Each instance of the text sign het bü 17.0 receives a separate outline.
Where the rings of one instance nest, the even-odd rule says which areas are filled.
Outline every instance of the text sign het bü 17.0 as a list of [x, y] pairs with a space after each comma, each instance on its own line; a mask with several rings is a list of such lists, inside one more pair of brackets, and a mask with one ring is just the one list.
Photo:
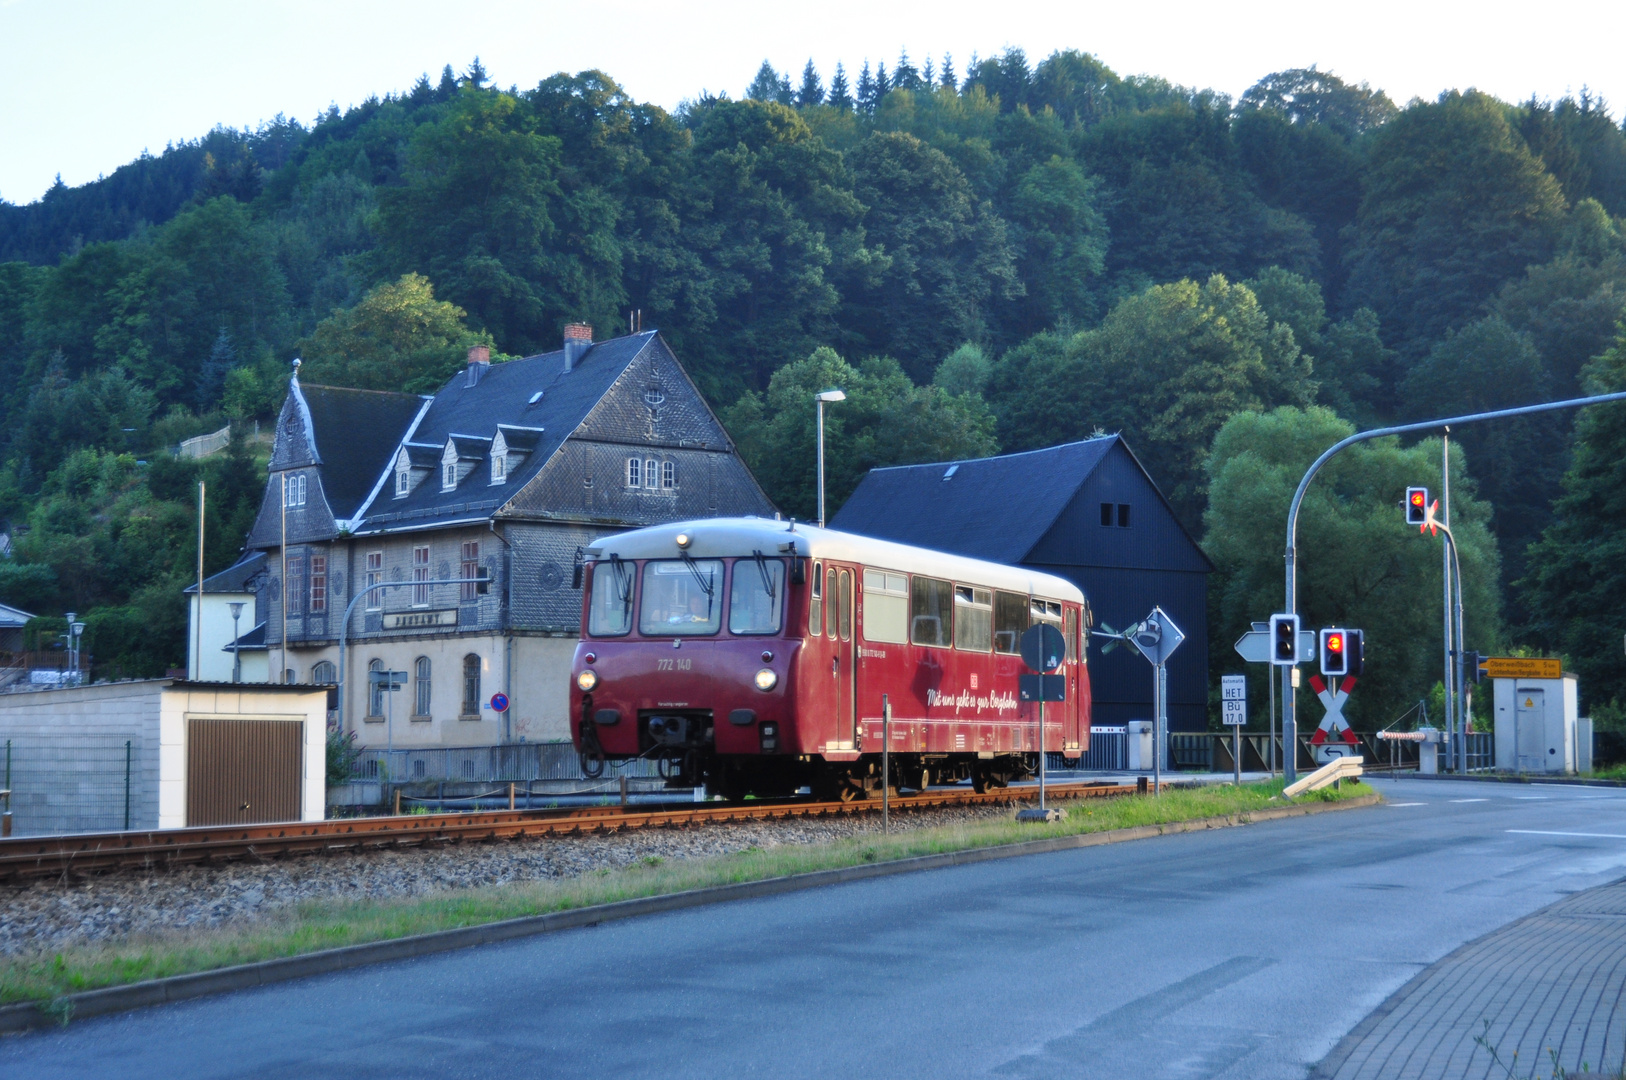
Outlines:
[[1562, 677], [1562, 660], [1555, 658], [1488, 657], [1483, 660], [1482, 667], [1487, 677], [1494, 678], [1557, 679]]
[[1222, 676], [1222, 720], [1226, 726], [1240, 726], [1246, 724], [1246, 676]]

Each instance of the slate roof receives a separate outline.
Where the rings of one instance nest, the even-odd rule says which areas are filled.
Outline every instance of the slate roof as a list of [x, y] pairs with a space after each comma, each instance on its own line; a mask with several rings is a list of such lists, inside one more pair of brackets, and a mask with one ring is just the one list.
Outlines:
[[0, 604], [0, 627], [11, 628], [21, 628], [34, 616], [30, 613], [4, 604]]
[[[252, 629], [246, 632], [238, 639], [236, 651], [267, 651], [267, 622], [261, 622]], [[230, 653], [234, 651], [232, 642], [228, 641], [222, 648], [222, 652]]]
[[[511, 446], [535, 436], [521, 463], [509, 473], [506, 484], [491, 485], [488, 469], [476, 467], [451, 491], [443, 491], [437, 474], [421, 480], [408, 496], [396, 500], [388, 483], [358, 513], [365, 518], [354, 531], [367, 532], [490, 514], [531, 480], [596, 406], [620, 376], [657, 336], [654, 330], [593, 344], [566, 373], [562, 350], [491, 365], [471, 387], [464, 371], [457, 374], [438, 392], [412, 434], [409, 449], [416, 463], [418, 446], [443, 448], [449, 435], [483, 439], [482, 461], [500, 423]], [[399, 434], [388, 441], [388, 463], [382, 467], [391, 468], [401, 443]], [[370, 490], [381, 475], [376, 467], [366, 480]], [[465, 440], [457, 439], [460, 454], [465, 452]], [[515, 431], [542, 427], [542, 432]], [[329, 469], [323, 467], [324, 487]]]
[[[1020, 563], [1056, 521], [1085, 480], [1118, 441], [1115, 435], [1026, 452], [980, 459], [872, 469], [830, 523], [829, 527], [1009, 564]], [[973, 507], [987, 512], [965, 512]]]
[[[204, 579], [204, 590], [207, 594], [230, 593], [247, 593], [253, 591], [248, 586], [249, 579], [265, 568], [268, 560], [268, 553], [262, 549], [246, 553], [230, 567]], [[195, 582], [183, 590], [187, 594], [196, 594], [197, 586]]]
[[370, 495], [382, 471], [392, 464], [400, 443], [428, 399], [412, 394], [301, 384], [300, 389], [308, 408], [316, 454], [321, 465], [322, 487], [335, 519], [352, 518]]

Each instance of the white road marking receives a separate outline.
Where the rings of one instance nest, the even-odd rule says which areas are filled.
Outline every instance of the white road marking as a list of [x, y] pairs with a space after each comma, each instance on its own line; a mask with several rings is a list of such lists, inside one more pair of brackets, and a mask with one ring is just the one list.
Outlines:
[[1450, 800], [1450, 802], [1458, 804], [1484, 802], [1489, 800], [1485, 798], [1468, 798], [1464, 799]]
[[1593, 838], [1626, 839], [1626, 834], [1607, 834], [1578, 832], [1509, 829], [1505, 832], [1520, 834]]
[[1396, 808], [1401, 807], [1410, 807], [1428, 805], [1424, 802], [1407, 802], [1403, 803], [1389, 803], [1388, 806]]
[[1546, 801], [1551, 797], [1543, 796], [1523, 796], [1521, 797], [1514, 797], [1520, 801]]

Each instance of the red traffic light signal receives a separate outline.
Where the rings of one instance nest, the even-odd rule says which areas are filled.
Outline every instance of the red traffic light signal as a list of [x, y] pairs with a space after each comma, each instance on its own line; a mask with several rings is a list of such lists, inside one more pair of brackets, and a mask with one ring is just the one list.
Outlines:
[[1323, 675], [1332, 676], [1342, 676], [1348, 673], [1348, 637], [1343, 629], [1328, 629], [1320, 630], [1320, 670]]
[[1429, 493], [1427, 487], [1412, 487], [1407, 489], [1406, 496], [1406, 524], [1422, 527], [1426, 525], [1428, 517]]

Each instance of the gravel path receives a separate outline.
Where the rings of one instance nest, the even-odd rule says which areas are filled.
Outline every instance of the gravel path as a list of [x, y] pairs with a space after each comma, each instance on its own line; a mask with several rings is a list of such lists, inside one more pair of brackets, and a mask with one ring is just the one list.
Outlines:
[[[37, 880], [20, 887], [0, 885], [0, 956], [32, 953], [60, 946], [196, 926], [215, 926], [254, 920], [295, 902], [321, 898], [383, 898], [416, 896], [445, 890], [574, 877], [603, 868], [619, 868], [649, 857], [676, 859], [711, 856], [788, 844], [815, 844], [880, 831], [882, 823], [878, 815], [722, 824], [578, 837], [543, 837], [335, 855], [313, 855], [259, 863], [241, 861], [217, 867], [186, 866], [164, 871], [121, 871], [78, 880]], [[893, 814], [892, 827], [901, 830], [1010, 817], [1009, 807], [954, 807]]]

